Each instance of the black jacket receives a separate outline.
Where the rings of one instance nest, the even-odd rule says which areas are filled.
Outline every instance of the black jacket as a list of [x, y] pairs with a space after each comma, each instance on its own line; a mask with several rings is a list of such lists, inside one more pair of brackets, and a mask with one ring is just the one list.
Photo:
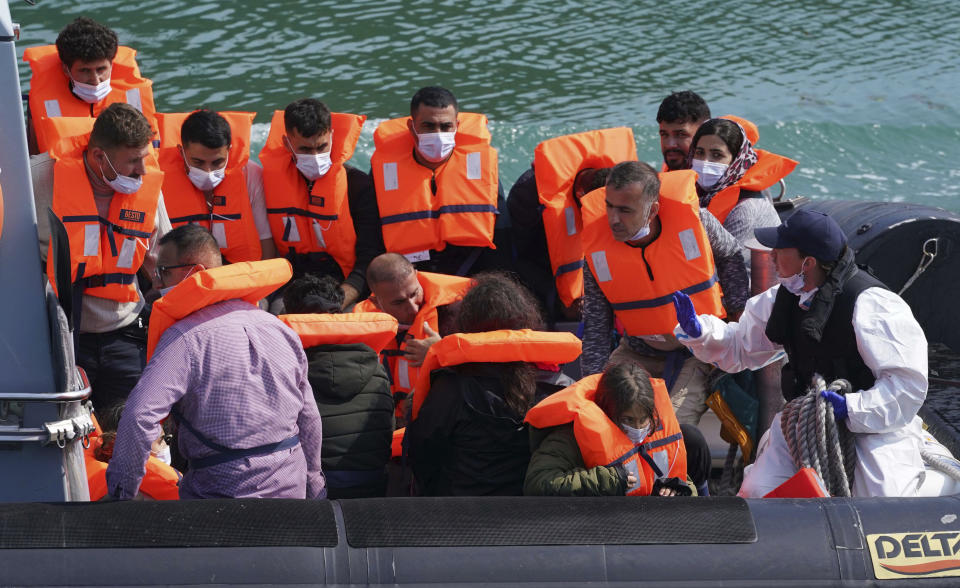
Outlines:
[[782, 372], [782, 391], [787, 401], [805, 394], [815, 373], [823, 376], [827, 384], [838, 378], [850, 380], [854, 390], [865, 390], [873, 386], [876, 378], [860, 357], [853, 325], [854, 306], [860, 293], [871, 287], [886, 288], [881, 282], [856, 266], [853, 253], [849, 248], [815, 295], [808, 310], [799, 308], [799, 297], [780, 287], [765, 332], [769, 340], [783, 346], [791, 363]]
[[523, 420], [525, 415], [516, 413], [505, 402], [496, 364], [468, 364], [452, 369], [440, 369], [431, 373], [431, 390], [416, 419], [407, 428], [408, 453], [420, 495], [432, 496], [521, 495], [527, 467], [530, 458], [528, 432]]
[[361, 486], [383, 496], [373, 488], [382, 488], [385, 467], [390, 457], [390, 447], [392, 439], [394, 406], [387, 375], [375, 352], [364, 344], [319, 345], [305, 350], [308, 360], [308, 377], [316, 399], [323, 426], [322, 465], [330, 492], [336, 493], [337, 488]]

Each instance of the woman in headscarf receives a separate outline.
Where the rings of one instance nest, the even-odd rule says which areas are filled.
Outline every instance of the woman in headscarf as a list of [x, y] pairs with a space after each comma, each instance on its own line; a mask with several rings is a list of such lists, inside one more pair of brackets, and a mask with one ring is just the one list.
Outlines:
[[689, 167], [698, 173], [697, 188], [701, 207], [706, 208], [742, 243], [753, 236], [753, 228], [775, 226], [781, 222], [771, 201], [762, 191], [773, 186], [794, 169], [796, 162], [776, 154], [754, 148], [742, 127], [736, 122], [722, 118], [714, 118], [707, 121], [700, 126], [693, 139], [688, 157], [690, 163]]

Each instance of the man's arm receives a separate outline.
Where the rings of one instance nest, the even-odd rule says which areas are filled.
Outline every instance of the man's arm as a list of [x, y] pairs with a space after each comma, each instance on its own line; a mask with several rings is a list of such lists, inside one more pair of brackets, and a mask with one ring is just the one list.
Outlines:
[[584, 325], [581, 361], [582, 373], [585, 376], [601, 372], [610, 356], [611, 352], [611, 333], [614, 323], [614, 315], [613, 310], [592, 274], [588, 264], [584, 268], [583, 321]]
[[914, 418], [925, 399], [927, 388], [928, 359], [926, 338], [909, 307], [897, 294], [881, 288], [870, 288], [860, 294], [854, 306], [853, 326], [861, 358], [877, 379], [872, 388], [847, 394], [846, 399], [849, 417], [847, 423], [851, 431], [861, 433], [880, 433], [892, 431], [907, 425]]
[[246, 175], [246, 185], [253, 218], [261, 247], [261, 259], [271, 259], [277, 256], [276, 246], [273, 240], [266, 209], [263, 182], [262, 167], [253, 161], [248, 161], [244, 171]]
[[300, 363], [298, 377], [298, 385], [303, 397], [303, 406], [297, 421], [301, 446], [307, 463], [307, 498], [326, 498], [325, 479], [321, 465], [322, 425], [313, 391], [308, 378], [308, 363], [305, 354], [300, 350]]
[[742, 311], [749, 296], [749, 279], [741, 252], [741, 247], [737, 240], [733, 237], [707, 209], [700, 209], [700, 217], [710, 243], [720, 285], [723, 291], [723, 303], [729, 317], [736, 319]]
[[128, 398], [119, 424], [115, 446], [106, 474], [108, 493], [115, 498], [124, 500], [131, 499], [137, 495], [143, 477], [151, 446], [161, 434], [161, 422], [169, 415], [171, 407], [184, 396], [193, 377], [193, 363], [188, 339], [172, 329], [168, 329], [158, 345], [157, 349]]
[[734, 373], [747, 369], [758, 369], [783, 356], [782, 348], [770, 341], [766, 336], [765, 331], [779, 286], [774, 287], [748, 300], [738, 322], [726, 322], [713, 315], [702, 314], [697, 317], [702, 329], [702, 335], [694, 338], [687, 335], [679, 325], [674, 330], [675, 336], [701, 361], [714, 364], [724, 371]]
[[[348, 196], [350, 210], [357, 239], [355, 247], [356, 257], [353, 269], [345, 279], [344, 284], [352, 288], [356, 293], [357, 299], [366, 292], [365, 272], [372, 259], [385, 251], [374, 184], [371, 176], [355, 168], [347, 166]], [[352, 302], [345, 300], [345, 306]]]

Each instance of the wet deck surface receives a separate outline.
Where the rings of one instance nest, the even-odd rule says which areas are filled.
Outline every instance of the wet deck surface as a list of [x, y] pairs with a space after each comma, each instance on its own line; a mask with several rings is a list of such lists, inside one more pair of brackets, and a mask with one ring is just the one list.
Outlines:
[[931, 345], [929, 357], [930, 383], [926, 400], [920, 411], [920, 415], [933, 435], [942, 443], [948, 447], [955, 456], [960, 456], [960, 354], [942, 345]]

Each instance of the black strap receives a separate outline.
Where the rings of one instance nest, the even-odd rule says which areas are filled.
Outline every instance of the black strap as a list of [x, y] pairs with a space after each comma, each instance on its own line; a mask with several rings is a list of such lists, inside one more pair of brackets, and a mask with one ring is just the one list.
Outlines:
[[472, 250], [458, 269], [455, 275], [463, 277], [466, 276], [483, 251], [482, 248], [477, 247]]
[[281, 441], [243, 449], [233, 449], [217, 443], [211, 440], [195, 428], [182, 414], [176, 405], [171, 408], [170, 414], [178, 425], [183, 424], [201, 443], [218, 453], [212, 455], [188, 460], [190, 469], [198, 469], [210, 467], [239, 459], [260, 455], [268, 455], [286, 449], [294, 447], [299, 444], [299, 436], [295, 435]]

